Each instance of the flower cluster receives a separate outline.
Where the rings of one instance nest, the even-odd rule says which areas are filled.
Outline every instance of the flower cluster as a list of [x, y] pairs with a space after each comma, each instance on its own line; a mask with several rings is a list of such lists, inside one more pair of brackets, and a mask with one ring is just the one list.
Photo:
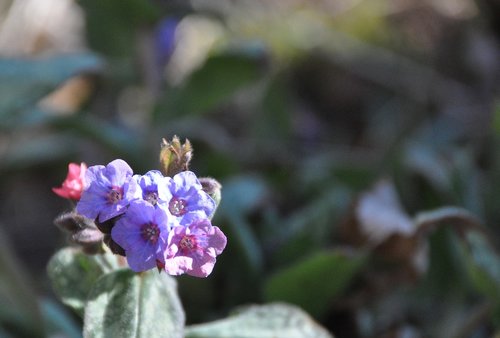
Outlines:
[[216, 208], [216, 202], [203, 189], [202, 185], [194, 173], [190, 171], [181, 171], [172, 177], [164, 176], [160, 171], [152, 170], [143, 175], [134, 175], [132, 169], [125, 161], [117, 159], [105, 166], [99, 165], [90, 167], [86, 170], [80, 199], [76, 207], [77, 213], [93, 220], [102, 231], [110, 234], [113, 245], [117, 245], [124, 254], [131, 269], [138, 272], [157, 267], [172, 275], [188, 274], [199, 277], [206, 277], [212, 272], [216, 259], [226, 246], [226, 237], [218, 227], [212, 225], [210, 220]]

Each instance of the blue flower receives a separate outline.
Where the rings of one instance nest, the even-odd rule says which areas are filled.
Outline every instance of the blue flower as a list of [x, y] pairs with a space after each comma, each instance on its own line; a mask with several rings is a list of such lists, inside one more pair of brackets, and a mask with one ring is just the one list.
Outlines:
[[[165, 189], [168, 183], [168, 179], [164, 177], [160, 171], [155, 170], [151, 170], [144, 175], [134, 175], [134, 179], [138, 182], [142, 192], [142, 199], [150, 203], [151, 205], [164, 208], [166, 211], [168, 208], [168, 202], [171, 195], [166, 193], [167, 189]], [[159, 186], [165, 187], [159, 190]]]
[[184, 171], [177, 174], [172, 178], [167, 177], [167, 185], [162, 185], [158, 186], [158, 190], [161, 195], [167, 196], [168, 204], [168, 210], [172, 215], [176, 217], [180, 225], [187, 225], [192, 223], [196, 220], [200, 220], [210, 218], [215, 210], [216, 206], [215, 202], [207, 193], [202, 190], [202, 186], [194, 173], [190, 171]]
[[160, 21], [155, 30], [155, 50], [156, 54], [157, 64], [160, 69], [165, 67], [171, 56], [175, 48], [176, 41], [175, 40], [175, 35], [178, 24], [178, 20], [174, 18], [167, 18]]
[[127, 261], [131, 269], [137, 272], [148, 270], [157, 266], [157, 260], [163, 265], [168, 236], [171, 226], [166, 212], [160, 208], [156, 208], [151, 204], [143, 200], [135, 200], [130, 205], [126, 214], [117, 221], [111, 232], [112, 239], [125, 250]]
[[120, 159], [111, 162], [106, 166], [98, 165], [88, 168], [85, 174], [85, 187], [80, 200], [76, 207], [76, 211], [80, 214], [91, 219], [97, 219], [101, 223], [120, 215], [125, 212], [130, 201], [139, 197], [140, 190], [136, 181], [132, 179], [132, 170], [126, 162]]
[[187, 226], [178, 227], [174, 227], [170, 232], [168, 240], [168, 247], [165, 253], [165, 263], [164, 268], [167, 273], [173, 275], [187, 274], [198, 277], [206, 277], [211, 273], [216, 262], [216, 256], [222, 253], [226, 245], [227, 241], [226, 237], [218, 227], [212, 226], [209, 220], [207, 219], [201, 221], [197, 221]]

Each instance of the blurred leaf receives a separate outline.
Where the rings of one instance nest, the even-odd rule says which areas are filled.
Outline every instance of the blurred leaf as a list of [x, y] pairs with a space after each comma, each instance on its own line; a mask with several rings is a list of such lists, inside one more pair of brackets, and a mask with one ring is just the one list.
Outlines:
[[493, 125], [494, 129], [497, 134], [500, 134], [500, 101], [498, 98], [495, 103], [494, 111], [493, 116]]
[[287, 99], [292, 95], [288, 89], [287, 83], [283, 77], [278, 76], [273, 78], [271, 82], [266, 89], [258, 115], [253, 120], [253, 137], [260, 142], [263, 151], [269, 152], [276, 155], [277, 148], [282, 151], [284, 144], [288, 143], [290, 135], [292, 114], [290, 114], [291, 108], [291, 102]]
[[82, 337], [81, 328], [67, 312], [60, 306], [56, 303], [48, 299], [44, 299], [40, 301], [41, 307], [44, 318], [45, 325], [47, 328], [48, 334], [52, 337], [59, 336], [63, 336], [67, 338], [78, 338]]
[[261, 306], [255, 305], [244, 308], [236, 312], [227, 318], [209, 323], [189, 326], [186, 329], [186, 338], [296, 338], [333, 338], [331, 334], [315, 322], [303, 311], [297, 307], [285, 304], [276, 303]]
[[[34, 104], [40, 99], [55, 89], [65, 81], [71, 77], [84, 72], [99, 72], [103, 66], [102, 59], [91, 53], [61, 55], [49, 57], [33, 59], [0, 59], [0, 118], [3, 120], [7, 118], [13, 118], [15, 113], [20, 110]], [[7, 122], [2, 120], [2, 124]]]
[[459, 207], [447, 206], [448, 207], [443, 207], [430, 211], [420, 212], [414, 217], [414, 221], [417, 234], [420, 235], [426, 234], [435, 230], [440, 227], [448, 225], [453, 227], [457, 232], [462, 233], [466, 230], [473, 229], [479, 229], [482, 227], [479, 219], [475, 216], [465, 209]]
[[228, 181], [222, 183], [222, 201], [218, 209], [219, 216], [227, 218], [230, 222], [235, 238], [243, 252], [250, 266], [254, 272], [260, 271], [262, 267], [262, 250], [254, 232], [244, 216], [254, 209], [265, 200], [268, 192], [264, 181], [256, 177], [246, 176], [235, 177]]
[[436, 147], [427, 144], [414, 142], [409, 144], [405, 150], [403, 160], [406, 166], [406, 170], [418, 174], [430, 182], [434, 189], [440, 192], [448, 192], [451, 188], [451, 171], [450, 164], [442, 154], [438, 150]]
[[86, 14], [86, 20], [87, 38], [92, 49], [110, 56], [130, 56], [133, 52], [135, 47], [134, 40], [136, 31], [141, 25], [150, 24], [161, 16], [157, 8], [153, 5], [152, 1], [134, 0], [80, 0], [79, 2]]
[[158, 113], [166, 112], [164, 118], [169, 117], [172, 115], [199, 114], [209, 111], [226, 102], [239, 90], [247, 86], [256, 82], [261, 76], [260, 66], [257, 59], [241, 54], [223, 54], [210, 57], [202, 67], [195, 71], [182, 87], [178, 89], [172, 89], [167, 95], [165, 99], [165, 104]]
[[469, 247], [471, 255], [469, 261], [467, 262], [469, 275], [475, 287], [482, 293], [500, 305], [500, 257], [497, 252], [494, 251], [484, 234], [476, 231], [472, 231], [467, 233], [465, 240]]
[[279, 241], [282, 245], [274, 256], [277, 264], [284, 263], [299, 258], [316, 250], [315, 248], [322, 247], [329, 244], [335, 229], [335, 225], [339, 218], [350, 203], [351, 197], [350, 191], [344, 187], [337, 185], [331, 188], [324, 186], [324, 191], [306, 205], [295, 212], [288, 218], [282, 221], [283, 225], [278, 227], [274, 224], [272, 225], [276, 229], [275, 240]]
[[234, 177], [223, 183], [223, 203], [222, 201], [220, 212], [229, 213], [237, 213], [246, 214], [252, 211], [264, 202], [268, 194], [268, 190], [265, 182], [261, 178], [254, 176], [242, 176], [238, 177]]
[[48, 135], [25, 139], [15, 142], [10, 143], [5, 152], [3, 158], [0, 168], [3, 171], [14, 171], [38, 166], [41, 164], [49, 162], [70, 155], [74, 153], [74, 144], [73, 140], [67, 137], [59, 135]]
[[40, 337], [44, 337], [44, 329], [42, 323], [42, 318], [39, 310], [35, 293], [31, 286], [29, 277], [22, 269], [22, 264], [14, 255], [11, 249], [8, 241], [4, 234], [0, 228], [0, 327], [9, 327], [13, 336]]
[[314, 316], [319, 317], [323, 316], [336, 297], [347, 287], [353, 278], [365, 262], [365, 256], [358, 254], [350, 254], [337, 250], [320, 251], [298, 262], [293, 265], [274, 274], [266, 281], [265, 288], [265, 299], [268, 301], [283, 301], [292, 303], [301, 307]]
[[51, 120], [50, 124], [62, 131], [72, 131], [104, 146], [121, 156], [125, 156], [131, 162], [135, 161], [140, 163], [143, 158], [144, 153], [143, 148], [142, 138], [136, 133], [121, 126], [90, 115], [79, 115], [75, 116], [62, 118], [55, 118]]
[[51, 259], [48, 264], [47, 271], [55, 292], [61, 299], [63, 303], [69, 306], [82, 315], [87, 297], [91, 289], [98, 278], [119, 268], [117, 257], [111, 253], [107, 253], [100, 255], [87, 255], [77, 248], [71, 247], [67, 247], [58, 251]]
[[124, 269], [105, 275], [96, 282], [89, 296], [87, 306], [85, 310], [84, 329], [84, 336], [89, 338], [98, 337], [118, 337], [122, 338], [133, 337], [183, 337], [185, 317], [178, 294], [175, 280], [169, 276], [152, 270], [138, 274], [128, 269]]

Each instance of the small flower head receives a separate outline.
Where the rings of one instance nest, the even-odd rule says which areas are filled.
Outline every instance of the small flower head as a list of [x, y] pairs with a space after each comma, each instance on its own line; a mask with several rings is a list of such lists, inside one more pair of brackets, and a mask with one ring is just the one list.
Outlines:
[[117, 221], [111, 232], [111, 238], [121, 247], [125, 250], [125, 255], [131, 269], [137, 272], [148, 270], [157, 266], [157, 260], [163, 263], [164, 251], [165, 251], [170, 227], [167, 214], [162, 208], [156, 208], [148, 202], [141, 200], [135, 200], [130, 205], [126, 214]]
[[187, 274], [198, 277], [207, 277], [212, 271], [217, 257], [225, 248], [227, 239], [220, 229], [216, 226], [212, 226], [209, 220], [205, 219], [194, 223], [188, 226], [178, 226], [173, 228], [169, 235], [168, 244], [168, 248], [166, 252], [164, 269], [169, 274], [174, 275]]
[[[202, 190], [202, 186], [193, 172], [189, 171], [184, 171], [179, 173], [172, 178], [167, 178], [167, 183], [166, 187], [160, 186], [161, 193], [168, 196], [168, 211], [175, 216], [181, 225], [191, 224], [196, 219], [202, 219], [209, 218], [213, 213], [216, 207], [215, 201], [204, 191]], [[165, 188], [169, 190], [162, 191]]]
[[61, 187], [55, 188], [52, 189], [54, 193], [64, 198], [75, 200], [80, 200], [82, 192], [84, 188], [84, 179], [87, 168], [86, 164], [82, 163], [79, 165], [75, 163], [70, 163], [68, 166], [68, 173], [66, 178]]
[[168, 181], [162, 174], [160, 171], [155, 170], [151, 170], [142, 176], [138, 175], [135, 175], [134, 178], [138, 183], [141, 189], [142, 193], [142, 199], [148, 202], [154, 206], [159, 206], [167, 208], [167, 200], [168, 196], [164, 195], [165, 189], [158, 189], [159, 186], [166, 186]]
[[102, 223], [125, 212], [128, 205], [133, 199], [138, 198], [140, 191], [136, 181], [132, 179], [132, 170], [128, 164], [122, 160], [118, 159], [113, 161], [106, 166], [98, 165], [88, 168], [85, 177], [85, 189], [82, 194], [81, 198], [76, 207], [77, 212], [84, 216], [93, 219], [98, 217], [98, 221]]

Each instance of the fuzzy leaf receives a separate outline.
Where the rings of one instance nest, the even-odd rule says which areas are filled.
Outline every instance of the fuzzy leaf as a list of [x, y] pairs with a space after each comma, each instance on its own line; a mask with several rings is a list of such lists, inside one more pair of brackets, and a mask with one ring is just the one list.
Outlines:
[[265, 296], [268, 301], [286, 301], [300, 306], [309, 313], [315, 316], [322, 316], [336, 296], [344, 290], [356, 273], [362, 266], [365, 261], [364, 256], [347, 254], [338, 250], [336, 251], [321, 251], [301, 261], [290, 267], [280, 271], [275, 274], [268, 279], [265, 286]]
[[315, 322], [304, 311], [294, 306], [285, 304], [276, 303], [260, 306], [256, 305], [247, 307], [242, 309], [225, 319], [220, 320], [204, 324], [189, 326], [186, 329], [186, 338], [334, 338], [331, 334]]
[[55, 292], [61, 299], [63, 303], [71, 307], [79, 313], [82, 314], [88, 294], [96, 280], [103, 275], [119, 268], [117, 257], [109, 253], [101, 255], [88, 255], [76, 248], [68, 247], [60, 250], [50, 260], [48, 266], [48, 274]]
[[97, 281], [90, 293], [85, 311], [84, 324], [84, 336], [89, 338], [110, 337], [150, 337], [179, 338], [183, 337], [183, 332], [185, 317], [177, 292], [175, 280], [167, 275], [152, 270], [139, 274], [125, 268], [106, 275]]

